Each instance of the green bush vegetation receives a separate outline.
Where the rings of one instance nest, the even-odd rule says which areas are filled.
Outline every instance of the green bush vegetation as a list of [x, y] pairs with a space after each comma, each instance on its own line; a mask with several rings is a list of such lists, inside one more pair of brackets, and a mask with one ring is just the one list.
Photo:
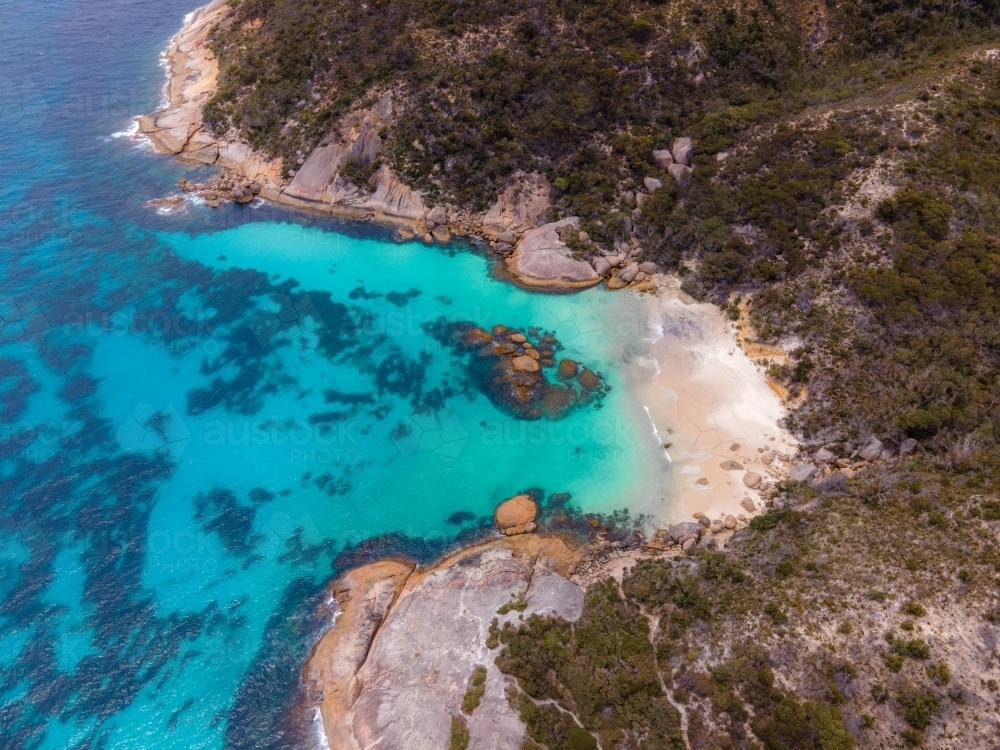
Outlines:
[[[630, 736], [643, 748], [682, 748], [678, 714], [663, 691], [658, 678], [648, 623], [635, 602], [622, 598], [612, 580], [589, 589], [582, 619], [572, 624], [558, 618], [532, 616], [518, 629], [507, 623], [500, 634], [503, 648], [496, 662], [503, 672], [516, 675], [521, 693], [518, 704], [530, 738], [550, 748], [569, 746], [575, 724], [566, 712], [571, 711], [583, 724], [585, 729], [599, 737], [603, 748], [617, 747]], [[536, 701], [558, 701], [563, 711], [548, 703], [538, 705]]]
[[[870, 503], [872, 480], [850, 479], [846, 495], [799, 502], [791, 485], [779, 499], [800, 507], [783, 508], [758, 517], [765, 521], [736, 534], [724, 553], [702, 550], [684, 559], [642, 560], [626, 571], [620, 586], [610, 579], [589, 589], [582, 618], [575, 623], [536, 615], [501, 629], [498, 667], [518, 680], [512, 699], [525, 720], [533, 747], [563, 748], [577, 720], [607, 748], [676, 747], [679, 718], [669, 696], [687, 712], [687, 735], [692, 749], [757, 747], [779, 750], [873, 747], [896, 740], [933, 746], [939, 732], [980, 731], [947, 709], [964, 704], [968, 690], [981, 689], [979, 676], [956, 673], [950, 647], [940, 648], [941, 634], [926, 629], [944, 613], [959, 611], [974, 618], [971, 627], [946, 615], [947, 629], [985, 626], [998, 620], [991, 595], [1000, 567], [996, 520], [987, 521], [1000, 465], [988, 451], [971, 464], [957, 463], [946, 469], [928, 458], [914, 458], [884, 468], [878, 476], [880, 502]], [[934, 506], [948, 519], [942, 526], [918, 522]], [[775, 573], [786, 560], [794, 560], [794, 570], [784, 579]], [[893, 592], [871, 588], [876, 580]]]
[[462, 709], [465, 714], [471, 715], [479, 705], [482, 698], [485, 693], [485, 684], [487, 676], [487, 670], [485, 666], [477, 665], [470, 679], [470, 685], [463, 697], [462, 705]]
[[470, 733], [465, 719], [459, 716], [453, 716], [451, 720], [451, 730], [449, 746], [449, 750], [466, 750], [470, 740]]

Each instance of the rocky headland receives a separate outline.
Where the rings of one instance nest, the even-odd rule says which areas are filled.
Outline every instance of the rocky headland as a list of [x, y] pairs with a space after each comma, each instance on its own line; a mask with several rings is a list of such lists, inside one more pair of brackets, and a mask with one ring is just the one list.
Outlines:
[[[178, 180], [182, 193], [200, 196], [213, 209], [224, 202], [247, 203], [257, 198], [298, 209], [395, 226], [397, 239], [445, 244], [457, 237], [475, 241], [495, 253], [514, 282], [539, 290], [576, 290], [606, 282], [609, 289], [631, 287], [642, 292], [653, 289], [652, 276], [659, 270], [655, 263], [637, 261], [641, 251], [636, 237], [586, 260], [578, 250], [590, 241], [576, 217], [549, 222], [550, 186], [544, 174], [519, 172], [512, 175], [494, 204], [480, 213], [448, 204], [427, 206], [421, 193], [404, 183], [383, 160], [384, 133], [398, 115], [392, 91], [385, 91], [372, 106], [356, 109], [342, 117], [318, 145], [291, 167], [254, 149], [235, 131], [219, 134], [205, 122], [204, 108], [216, 93], [220, 67], [209, 41], [214, 28], [229, 24], [233, 6], [225, 0], [215, 0], [191, 14], [164, 54], [168, 76], [165, 107], [138, 118], [138, 137], [147, 138], [157, 152], [191, 163], [218, 167], [221, 174], [205, 182]], [[655, 163], [670, 171], [681, 185], [689, 179], [694, 152], [690, 138], [679, 138], [670, 149], [655, 150]], [[662, 181], [651, 176], [634, 199], [640, 207], [644, 198], [663, 186]]]
[[[309, 694], [319, 707], [330, 748], [379, 748], [448, 747], [453, 716], [463, 716], [462, 702], [477, 665], [486, 668], [485, 690], [468, 722], [472, 748], [520, 748], [525, 728], [504, 695], [509, 678], [501, 674], [491, 658], [491, 633], [498, 620], [514, 620], [537, 613], [577, 619], [583, 607], [584, 590], [566, 576], [575, 552], [560, 538], [527, 534], [490, 541], [462, 551], [423, 571], [404, 563], [380, 562], [354, 570], [334, 584], [333, 593], [342, 612], [316, 645], [302, 675]], [[517, 605], [501, 616], [497, 612], [512, 601]]]

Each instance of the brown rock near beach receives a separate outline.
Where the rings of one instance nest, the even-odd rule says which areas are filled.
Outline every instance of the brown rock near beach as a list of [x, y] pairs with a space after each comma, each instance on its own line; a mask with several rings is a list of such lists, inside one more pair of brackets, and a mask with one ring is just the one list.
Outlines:
[[578, 363], [570, 359], [564, 359], [559, 362], [557, 377], [562, 380], [570, 380], [576, 376], [579, 368]]
[[576, 218], [569, 218], [533, 229], [525, 233], [517, 245], [513, 254], [506, 259], [508, 270], [518, 281], [527, 286], [550, 289], [572, 289], [585, 288], [597, 284], [601, 279], [589, 262], [576, 259], [560, 237], [559, 230], [568, 227], [577, 227], [580, 221]]
[[519, 494], [505, 501], [498, 506], [495, 511], [495, 522], [499, 530], [506, 535], [517, 533], [516, 529], [525, 529], [529, 524], [533, 526], [538, 510], [537, 504], [528, 494]]
[[341, 611], [336, 627], [326, 632], [316, 645], [303, 671], [303, 683], [309, 687], [312, 698], [318, 702], [324, 727], [331, 747], [351, 747], [344, 720], [363, 688], [357, 674], [364, 663], [376, 634], [414, 568], [412, 564], [388, 560], [383, 560], [349, 572], [336, 582], [332, 591]]
[[591, 370], [585, 368], [578, 373], [577, 378], [580, 385], [586, 390], [596, 390], [600, 385], [600, 379], [598, 375]]
[[514, 369], [523, 372], [537, 372], [539, 368], [538, 362], [532, 357], [526, 355], [522, 355], [512, 358], [511, 364]]

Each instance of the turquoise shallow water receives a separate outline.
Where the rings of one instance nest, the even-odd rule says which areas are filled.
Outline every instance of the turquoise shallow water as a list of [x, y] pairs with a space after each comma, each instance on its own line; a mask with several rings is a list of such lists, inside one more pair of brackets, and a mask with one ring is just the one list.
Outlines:
[[[344, 567], [388, 553], [428, 559], [487, 532], [494, 504], [519, 490], [561, 494], [568, 514], [660, 511], [668, 467], [627, 381], [624, 362], [641, 354], [644, 322], [638, 300], [595, 290], [566, 296], [530, 294], [491, 277], [488, 260], [470, 249], [394, 243], [378, 228], [337, 224], [258, 205], [214, 210], [194, 205], [169, 216], [144, 203], [173, 191], [176, 176], [200, 174], [108, 135], [125, 128], [131, 115], [155, 107], [161, 81], [156, 57], [192, 3], [62, 2], [26, 14], [23, 7], [0, 3], [7, 39], [1, 54], [0, 154], [12, 176], [0, 188], [0, 734], [2, 747], [295, 747], [309, 744], [308, 728], [291, 712], [301, 660], [324, 623], [324, 586]], [[441, 345], [440, 320], [551, 331], [564, 347], [560, 353], [602, 373], [611, 391], [557, 419], [521, 420], [493, 403], [475, 378], [468, 354]], [[34, 29], [43, 22], [59, 43], [39, 53]]]

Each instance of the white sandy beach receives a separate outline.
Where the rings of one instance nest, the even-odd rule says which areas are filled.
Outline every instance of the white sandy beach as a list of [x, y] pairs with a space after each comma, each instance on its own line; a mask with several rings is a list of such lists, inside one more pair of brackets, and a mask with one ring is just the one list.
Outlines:
[[[681, 291], [675, 279], [664, 283], [658, 295], [645, 295], [651, 329], [648, 359], [633, 361], [633, 383], [638, 398], [646, 407], [657, 434], [673, 464], [663, 519], [667, 523], [689, 520], [694, 512], [701, 512], [713, 519], [728, 515], [748, 514], [740, 502], [748, 496], [761, 508], [759, 492], [744, 486], [743, 477], [748, 470], [759, 473], [766, 482], [782, 478], [787, 466], [778, 456], [796, 454], [798, 444], [792, 435], [777, 425], [786, 412], [782, 402], [768, 384], [763, 370], [751, 361], [736, 342], [736, 332], [718, 307], [693, 301]], [[739, 463], [745, 470], [726, 470], [719, 465], [729, 460]], [[777, 454], [770, 466], [761, 461], [764, 449]]]

